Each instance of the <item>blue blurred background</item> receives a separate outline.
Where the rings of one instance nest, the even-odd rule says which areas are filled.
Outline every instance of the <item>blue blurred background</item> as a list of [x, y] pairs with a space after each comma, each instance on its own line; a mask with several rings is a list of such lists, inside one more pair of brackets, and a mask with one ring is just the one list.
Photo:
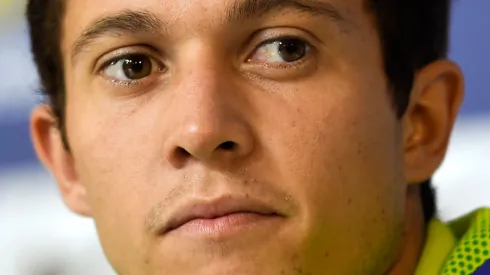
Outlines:
[[[0, 0], [0, 275], [113, 274], [106, 262], [97, 241], [95, 229], [92, 221], [75, 216], [66, 209], [58, 195], [54, 181], [38, 162], [33, 152], [28, 132], [28, 117], [31, 109], [43, 99], [36, 93], [37, 79], [29, 51], [29, 43], [25, 23], [22, 18], [25, 0]], [[445, 220], [451, 219], [477, 207], [490, 205], [490, 92], [487, 81], [490, 77], [490, 0], [458, 0], [454, 2], [450, 57], [461, 65], [467, 80], [467, 95], [454, 134], [446, 161], [435, 177], [435, 183], [438, 193], [438, 207], [440, 217]]]

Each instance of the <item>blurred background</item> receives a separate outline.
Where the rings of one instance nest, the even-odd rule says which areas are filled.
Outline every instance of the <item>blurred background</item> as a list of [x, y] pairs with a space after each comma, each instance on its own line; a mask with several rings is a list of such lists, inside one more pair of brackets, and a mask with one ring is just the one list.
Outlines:
[[[28, 37], [23, 15], [25, 0], [0, 0], [0, 275], [61, 275], [114, 274], [106, 262], [98, 242], [95, 229], [91, 220], [78, 217], [67, 210], [59, 196], [53, 179], [39, 164], [33, 152], [28, 132], [28, 117], [31, 109], [43, 99], [36, 93], [37, 79], [31, 60]], [[490, 206], [490, 89], [487, 81], [490, 77], [490, 0], [458, 0], [454, 2], [450, 56], [460, 64], [467, 77], [467, 95], [454, 132], [447, 159], [435, 177], [435, 186], [437, 190], [439, 217], [444, 220], [449, 220], [481, 206]]]

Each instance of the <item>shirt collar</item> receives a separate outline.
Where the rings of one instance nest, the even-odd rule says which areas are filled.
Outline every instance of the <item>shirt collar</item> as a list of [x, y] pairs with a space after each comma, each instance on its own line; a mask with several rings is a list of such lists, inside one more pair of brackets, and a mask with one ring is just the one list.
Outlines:
[[416, 270], [415, 275], [440, 274], [447, 258], [456, 244], [456, 239], [450, 227], [437, 219], [434, 219], [429, 222], [426, 238], [426, 242]]

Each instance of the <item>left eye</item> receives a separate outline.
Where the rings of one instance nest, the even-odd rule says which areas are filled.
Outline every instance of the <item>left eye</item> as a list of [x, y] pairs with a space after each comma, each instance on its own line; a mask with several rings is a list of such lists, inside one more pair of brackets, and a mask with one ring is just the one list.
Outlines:
[[138, 80], [149, 76], [152, 72], [154, 66], [151, 60], [148, 56], [140, 54], [133, 54], [135, 55], [130, 55], [119, 58], [110, 62], [103, 71], [104, 75], [117, 80], [122, 81], [127, 81]]
[[310, 45], [300, 39], [294, 38], [286, 38], [284, 39], [279, 39], [267, 42], [263, 44], [255, 51], [253, 55], [249, 60], [249, 62], [270, 63], [292, 63], [304, 58], [310, 49]]

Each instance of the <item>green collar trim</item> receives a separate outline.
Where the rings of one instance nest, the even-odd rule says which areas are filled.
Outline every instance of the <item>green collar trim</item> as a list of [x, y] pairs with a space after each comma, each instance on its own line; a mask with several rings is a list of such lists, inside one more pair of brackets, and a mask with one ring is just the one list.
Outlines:
[[449, 275], [472, 274], [484, 263], [490, 259], [490, 208], [482, 208], [460, 218], [447, 224], [435, 219], [429, 222], [426, 239], [426, 243], [419, 262], [415, 275], [433, 275], [440, 274]]
[[474, 274], [486, 261], [490, 260], [490, 208], [482, 208], [471, 213], [453, 222], [449, 223], [450, 228], [459, 241], [457, 245], [449, 256], [444, 266], [443, 274], [446, 275]]

